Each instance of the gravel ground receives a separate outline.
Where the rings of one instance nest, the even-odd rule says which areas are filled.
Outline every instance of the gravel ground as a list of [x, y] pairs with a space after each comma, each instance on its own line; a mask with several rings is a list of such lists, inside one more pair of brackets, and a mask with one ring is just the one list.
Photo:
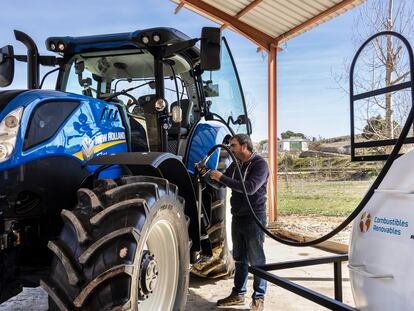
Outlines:
[[[315, 237], [319, 237], [331, 231], [337, 227], [344, 219], [343, 217], [312, 216], [281, 216], [276, 223], [272, 224], [271, 227], [281, 228], [292, 232], [308, 236]], [[337, 235], [330, 240], [345, 244], [349, 244], [349, 242], [352, 225], [349, 225]]]

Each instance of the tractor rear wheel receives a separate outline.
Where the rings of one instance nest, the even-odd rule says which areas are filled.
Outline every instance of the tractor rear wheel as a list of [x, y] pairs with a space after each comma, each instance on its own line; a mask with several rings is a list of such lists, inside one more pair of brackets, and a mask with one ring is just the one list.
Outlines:
[[188, 288], [189, 270], [189, 241], [183, 200], [178, 195], [178, 188], [164, 179], [144, 176], [128, 176], [113, 180], [98, 180], [96, 189], [82, 189], [78, 190], [78, 206], [72, 211], [62, 210], [64, 226], [58, 240], [50, 241], [48, 246], [54, 254], [50, 277], [41, 281], [41, 285], [49, 293], [50, 310], [126, 310], [157, 311], [184, 310]]
[[[202, 277], [215, 279], [216, 278], [231, 276], [234, 271], [234, 261], [229, 248], [229, 240], [231, 237], [227, 224], [229, 220], [227, 219], [227, 188], [214, 189], [212, 186], [207, 185], [203, 195], [207, 198], [204, 202], [210, 212], [210, 224], [207, 230], [207, 234], [204, 238], [209, 240], [212, 250], [212, 254], [206, 254], [202, 251], [199, 261], [193, 265], [191, 270], [192, 274]], [[225, 149], [221, 149], [217, 168], [220, 172], [224, 172], [227, 169], [231, 162], [231, 158]]]

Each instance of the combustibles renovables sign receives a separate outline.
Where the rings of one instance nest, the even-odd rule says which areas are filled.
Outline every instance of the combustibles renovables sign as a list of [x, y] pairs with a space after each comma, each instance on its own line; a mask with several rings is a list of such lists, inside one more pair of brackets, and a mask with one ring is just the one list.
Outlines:
[[401, 236], [405, 229], [409, 227], [409, 222], [399, 218], [381, 217], [376, 216], [372, 217], [370, 212], [364, 211], [361, 216], [359, 224], [359, 228], [361, 233], [367, 233], [370, 229], [374, 232], [382, 233], [383, 234], [388, 234], [396, 236]]

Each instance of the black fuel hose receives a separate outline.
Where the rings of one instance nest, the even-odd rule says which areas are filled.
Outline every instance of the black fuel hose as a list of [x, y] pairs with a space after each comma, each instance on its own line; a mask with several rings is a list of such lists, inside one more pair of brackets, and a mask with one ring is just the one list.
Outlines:
[[223, 144], [219, 144], [212, 147], [208, 153], [206, 158], [213, 154], [214, 151], [218, 148], [223, 148], [228, 152], [234, 162], [237, 173], [242, 183], [242, 189], [249, 207], [251, 213], [258, 226], [271, 238], [283, 244], [291, 246], [300, 247], [313, 246], [321, 243], [331, 238], [342, 230], [355, 219], [358, 214], [362, 211], [388, 172], [395, 159], [397, 158], [407, 136], [414, 119], [414, 108], [411, 109], [401, 133], [393, 149], [381, 171], [361, 201], [352, 213], [339, 225], [335, 229], [323, 236], [307, 242], [299, 242], [283, 238], [269, 231], [260, 221], [257, 217], [251, 205], [243, 179], [240, 167], [235, 156], [228, 146]]

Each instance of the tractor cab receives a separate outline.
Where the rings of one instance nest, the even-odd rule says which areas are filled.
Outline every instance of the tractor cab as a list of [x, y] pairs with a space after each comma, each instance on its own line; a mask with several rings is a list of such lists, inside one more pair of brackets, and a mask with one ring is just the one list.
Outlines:
[[188, 136], [192, 128], [202, 117], [223, 121], [237, 132], [246, 132], [250, 130], [245, 111], [244, 100], [234, 63], [225, 41], [224, 51], [221, 51], [221, 33], [215, 28], [205, 28], [202, 35], [200, 50], [196, 43], [197, 39], [191, 39], [176, 30], [162, 28], [158, 28], [127, 34], [121, 34], [106, 38], [98, 37], [74, 38], [48, 38], [47, 45], [49, 50], [64, 54], [65, 64], [60, 72], [56, 89], [66, 92], [86, 95], [104, 100], [118, 102], [127, 109], [131, 127], [131, 151], [167, 151], [175, 154], [182, 153], [182, 143]]
[[[195, 46], [195, 42], [181, 33], [160, 28], [135, 33], [114, 35], [112, 39], [99, 37], [76, 38], [48, 38], [47, 43], [49, 50], [56, 52], [63, 53], [65, 64], [60, 71], [56, 89], [60, 91], [84, 95], [107, 101], [116, 102], [127, 111], [130, 127], [130, 150], [134, 152], [161, 151], [167, 151], [176, 154], [179, 140], [187, 135], [193, 121], [200, 118], [201, 107], [193, 108], [188, 99], [188, 93], [192, 98], [197, 98], [194, 75], [194, 66], [199, 60], [199, 49]], [[176, 47], [174, 51], [168, 50], [168, 46]], [[113, 42], [105, 44], [106, 39]]]

